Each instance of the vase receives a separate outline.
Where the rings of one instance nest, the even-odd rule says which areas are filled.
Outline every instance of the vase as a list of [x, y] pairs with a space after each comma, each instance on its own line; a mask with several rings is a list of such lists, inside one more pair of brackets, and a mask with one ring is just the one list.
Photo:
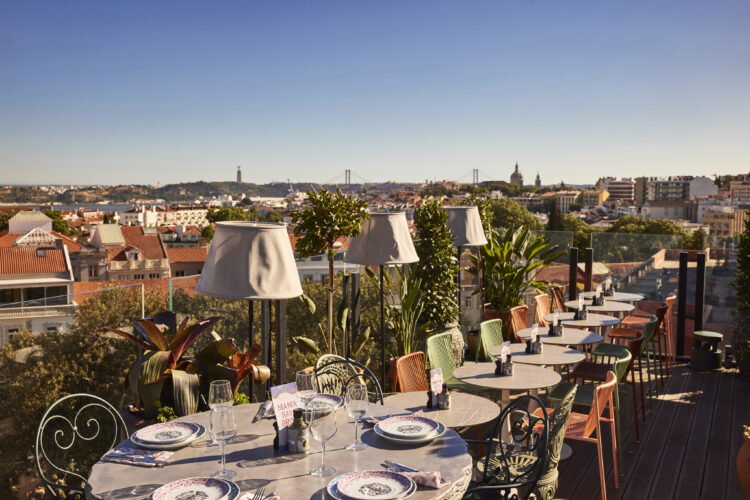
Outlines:
[[738, 477], [746, 498], [750, 498], [750, 433], [744, 431], [743, 435], [744, 439], [744, 443], [738, 454], [736, 464]]

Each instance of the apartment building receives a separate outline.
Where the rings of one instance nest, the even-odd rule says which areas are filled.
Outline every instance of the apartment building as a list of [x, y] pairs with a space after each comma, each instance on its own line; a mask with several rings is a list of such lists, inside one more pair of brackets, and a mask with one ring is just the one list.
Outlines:
[[609, 197], [609, 192], [605, 190], [601, 189], [602, 190], [585, 190], [580, 193], [580, 204], [584, 206], [596, 206], [600, 205], [606, 201]]
[[170, 277], [170, 269], [165, 247], [155, 227], [123, 226], [108, 224], [98, 226], [91, 239], [92, 247], [105, 249], [107, 253], [107, 280], [137, 280]]
[[609, 200], [634, 200], [634, 181], [630, 178], [617, 179], [612, 177], [606, 177], [598, 180], [595, 186], [596, 190], [605, 190], [609, 192]]
[[716, 207], [706, 212], [703, 216], [703, 225], [708, 227], [710, 236], [723, 237], [732, 237], [740, 233], [744, 230], [744, 225], [746, 218], [746, 210], [729, 207]]

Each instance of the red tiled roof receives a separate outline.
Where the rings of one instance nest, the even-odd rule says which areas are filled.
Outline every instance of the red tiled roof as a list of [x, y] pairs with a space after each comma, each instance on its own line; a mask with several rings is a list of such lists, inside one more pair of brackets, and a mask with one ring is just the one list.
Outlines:
[[[138, 285], [143, 284], [146, 290], [153, 290], [158, 292], [164, 300], [164, 307], [168, 309], [168, 301], [170, 285], [170, 278], [158, 278], [154, 279], [134, 280], [102, 281], [74, 282], [75, 301], [80, 305], [96, 295], [95, 293], [83, 293], [114, 287], [129, 285]], [[195, 288], [199, 279], [199, 275], [173, 281], [173, 290], [180, 289], [192, 297], [196, 294]], [[140, 293], [140, 287], [133, 287], [125, 290], [133, 290], [137, 293]]]
[[[62, 240], [69, 253], [76, 253], [81, 251], [83, 245], [77, 242], [69, 237], [55, 231], [51, 231], [50, 234]], [[6, 248], [14, 246], [16, 240], [25, 234], [17, 232], [11, 233], [6, 230], [0, 232], [0, 248]]]
[[141, 251], [143, 259], [163, 259], [167, 257], [164, 247], [158, 234], [144, 234], [141, 226], [121, 226], [121, 229], [125, 244], [121, 246], [107, 248], [108, 254], [108, 260], [125, 261], [127, 258], [124, 252], [131, 247], [134, 247]]
[[[63, 250], [57, 248], [20, 246], [20, 247], [0, 248], [0, 275], [29, 274], [60, 273], [66, 272], [67, 268], [64, 255]], [[42, 249], [44, 250], [43, 255], [38, 255], [36, 251]]]
[[208, 247], [199, 247], [197, 248], [167, 248], [167, 253], [170, 263], [206, 262]]

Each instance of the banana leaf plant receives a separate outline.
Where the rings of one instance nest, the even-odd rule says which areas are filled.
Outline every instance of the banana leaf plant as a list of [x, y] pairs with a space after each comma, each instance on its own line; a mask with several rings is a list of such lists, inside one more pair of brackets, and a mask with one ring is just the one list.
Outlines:
[[143, 357], [134, 363], [128, 374], [128, 386], [137, 401], [141, 403], [146, 418], [154, 418], [160, 406], [172, 406], [180, 416], [197, 412], [201, 392], [205, 395], [211, 380], [229, 379], [235, 392], [243, 377], [252, 373], [254, 382], [264, 382], [270, 375], [268, 367], [258, 366], [257, 354], [261, 351], [260, 346], [252, 346], [247, 353], [239, 353], [233, 339], [223, 339], [211, 331], [214, 341], [192, 356], [186, 354], [195, 341], [221, 318], [211, 317], [188, 325], [189, 315], [178, 326], [175, 312], [167, 311], [156, 314], [153, 318], [137, 320], [133, 326], [134, 333], [108, 328], [109, 331], [121, 336], [144, 349]]

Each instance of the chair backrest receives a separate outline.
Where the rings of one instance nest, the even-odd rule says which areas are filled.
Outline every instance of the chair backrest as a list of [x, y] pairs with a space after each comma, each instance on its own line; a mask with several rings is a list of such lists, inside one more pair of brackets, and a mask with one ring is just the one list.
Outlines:
[[643, 328], [644, 336], [644, 340], [641, 349], [641, 353], [645, 352], [648, 348], [650, 342], [656, 331], [658, 323], [657, 317], [652, 315], [647, 323], [644, 324], [644, 330]]
[[502, 319], [492, 319], [480, 322], [479, 343], [476, 355], [477, 360], [482, 360], [489, 361], [493, 360], [492, 356], [488, 352], [490, 348], [501, 345], [503, 341], [502, 324]]
[[676, 299], [676, 295], [670, 293], [665, 300], [667, 306], [667, 310], [665, 316], [664, 324], [665, 332], [670, 335], [674, 334], [673, 329], [673, 307], [675, 303]]
[[553, 310], [560, 309], [561, 311], [565, 311], [564, 301], [565, 302], [563, 291], [563, 287], [559, 286], [549, 287], [552, 295], [552, 306]]
[[631, 338], [628, 342], [628, 351], [631, 355], [631, 357], [629, 365], [629, 369], [633, 369], [635, 360], [638, 356], [639, 357], [643, 347], [643, 343], [645, 338], [642, 332], [634, 331], [635, 337]]
[[61, 491], [69, 495], [79, 491], [82, 498], [90, 468], [108, 451], [121, 441], [128, 437], [128, 431], [122, 416], [110, 403], [96, 396], [83, 393], [76, 393], [58, 399], [46, 410], [37, 429], [34, 454], [37, 470], [47, 489], [56, 498]]
[[528, 314], [528, 307], [524, 304], [522, 305], [516, 306], [510, 309], [510, 321], [511, 321], [509, 334], [510, 338], [513, 342], [524, 342], [518, 335], [518, 331], [528, 328], [527, 312]]
[[429, 383], [425, 368], [425, 352], [418, 351], [400, 357], [395, 360], [396, 370], [396, 386], [394, 389], [399, 392], [404, 392], [425, 391], [429, 390]]
[[577, 385], [570, 385], [568, 390], [561, 400], [559, 404], [552, 414], [549, 419], [549, 441], [547, 449], [548, 456], [548, 460], [544, 470], [545, 474], [557, 468], [559, 461], [566, 430], [577, 390]]
[[447, 331], [447, 333], [450, 333], [452, 338], [452, 346], [453, 356], [456, 362], [456, 366], [460, 366], [464, 360], [465, 354], [465, 346], [466, 344], [462, 333], [460, 329], [455, 327]]
[[[628, 373], [628, 370], [631, 365], [633, 358], [633, 356], [629, 349], [622, 349], [621, 353], [616, 356], [606, 355], [608, 356], [593, 354], [594, 357], [605, 357], [609, 358], [613, 357], [615, 358], [612, 363], [612, 370], [616, 375], [618, 383], [622, 381], [624, 376]], [[643, 339], [642, 334], [639, 334], [640, 338]]]
[[334, 359], [315, 368], [319, 392], [333, 394], [344, 397], [346, 393], [346, 387], [353, 382], [365, 384], [372, 399], [383, 405], [383, 396], [382, 389], [378, 380], [374, 373], [366, 366], [354, 360], [342, 358], [343, 359]]
[[453, 339], [450, 332], [442, 332], [444, 333], [435, 334], [427, 338], [426, 344], [427, 348], [427, 358], [432, 369], [441, 368], [442, 370], [443, 379], [446, 380], [452, 376], [453, 372], [458, 365], [453, 354]]
[[[502, 411], [494, 427], [492, 444], [487, 446], [483, 475], [480, 481], [481, 487], [470, 490], [476, 492], [492, 489], [506, 491], [513, 488], [530, 492], [544, 472], [546, 464], [549, 434], [549, 418], [544, 404], [537, 397], [530, 395], [522, 395], [509, 403]], [[524, 467], [514, 467], [514, 458], [520, 454], [527, 458], [533, 456], [533, 461]]]
[[[617, 378], [614, 372], [609, 371], [605, 382], [595, 387], [594, 392], [594, 400], [589, 413], [584, 430], [583, 437], [589, 437], [597, 427], [597, 422], [601, 417], [608, 403], [610, 407], [609, 411], [610, 417], [614, 417], [614, 407], [612, 397], [613, 391], [617, 382]], [[600, 440], [603, 436], [597, 436]]]
[[534, 297], [535, 305], [535, 314], [536, 322], [541, 326], [545, 327], [550, 326], [548, 322], [544, 320], [544, 316], [550, 314], [550, 296], [547, 294], [539, 294]]

